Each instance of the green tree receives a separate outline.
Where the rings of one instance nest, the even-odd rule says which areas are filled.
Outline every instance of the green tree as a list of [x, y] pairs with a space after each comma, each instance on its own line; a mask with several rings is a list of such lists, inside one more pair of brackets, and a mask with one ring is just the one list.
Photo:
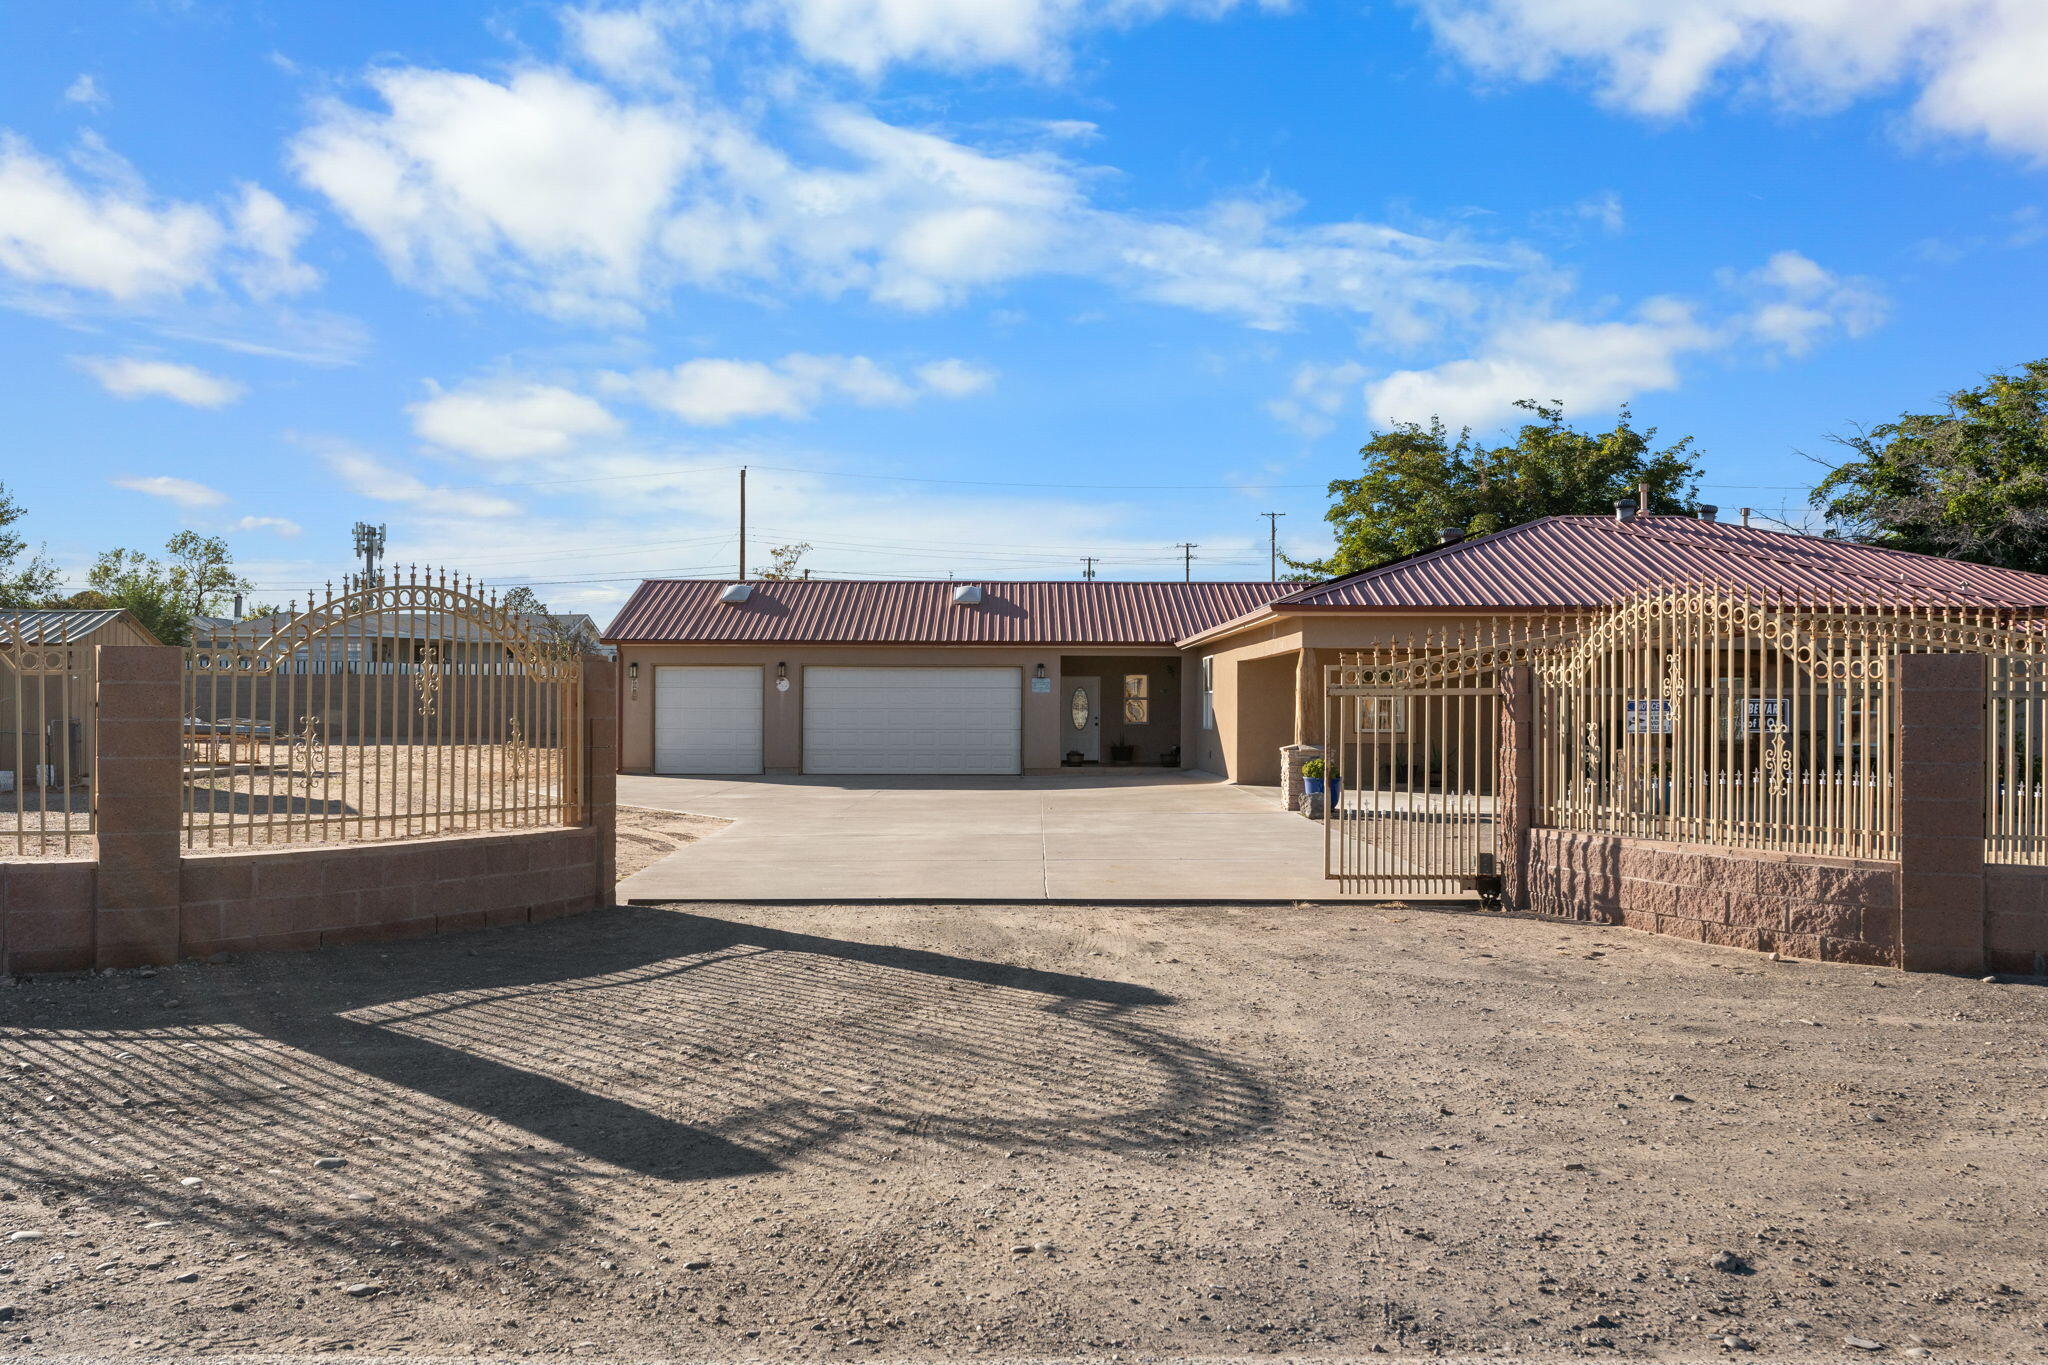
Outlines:
[[160, 560], [131, 549], [114, 549], [101, 555], [88, 575], [88, 584], [113, 606], [130, 609], [157, 638], [167, 644], [186, 644], [194, 615], [217, 614], [231, 592], [248, 590], [250, 583], [234, 571], [231, 554], [224, 539], [181, 530], [166, 542], [167, 559]]
[[529, 587], [520, 585], [507, 590], [499, 599], [501, 609], [526, 618], [530, 629], [545, 639], [571, 646], [582, 652], [593, 652], [599, 644], [594, 634], [580, 617], [557, 614]]
[[769, 566], [755, 575], [758, 580], [769, 581], [783, 581], [801, 578], [803, 574], [799, 567], [801, 559], [813, 548], [808, 542], [798, 542], [770, 548], [771, 562]]
[[1991, 376], [1982, 385], [1948, 394], [1942, 412], [1902, 414], [1893, 421], [1832, 439], [1852, 453], [1813, 490], [1812, 504], [1830, 518], [1832, 534], [1882, 546], [2036, 572], [2048, 572], [2048, 358]]
[[1508, 444], [1490, 447], [1473, 440], [1469, 427], [1453, 438], [1439, 419], [1428, 424], [1404, 423], [1376, 433], [1362, 448], [1363, 474], [1329, 484], [1333, 503], [1325, 517], [1336, 529], [1337, 551], [1324, 561], [1288, 561], [1291, 566], [1328, 578], [1353, 573], [1436, 545], [1447, 528], [1478, 536], [1549, 515], [1610, 513], [1616, 500], [1636, 498], [1638, 483], [1647, 484], [1653, 514], [1695, 513], [1698, 471], [1689, 437], [1654, 451], [1655, 429], [1635, 430], [1629, 409], [1622, 407], [1612, 431], [1585, 433], [1566, 425], [1561, 405], [1522, 400], [1515, 405], [1533, 415]]
[[27, 540], [12, 530], [13, 524], [25, 516], [25, 509], [13, 500], [4, 484], [0, 484], [0, 608], [28, 608], [40, 605], [56, 591], [60, 578], [55, 566], [39, 552], [29, 554]]

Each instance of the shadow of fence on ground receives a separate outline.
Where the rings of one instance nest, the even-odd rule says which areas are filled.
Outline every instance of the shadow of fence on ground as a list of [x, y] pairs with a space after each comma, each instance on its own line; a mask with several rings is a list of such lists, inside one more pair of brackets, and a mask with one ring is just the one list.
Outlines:
[[[593, 1182], [638, 1180], [657, 1185], [757, 1175], [812, 1162], [853, 1169], [921, 1149], [1153, 1150], [1233, 1140], [1276, 1116], [1271, 1090], [1248, 1069], [1144, 1016], [1173, 999], [1141, 986], [933, 953], [778, 931], [702, 916], [636, 907], [521, 929], [408, 944], [402, 955], [368, 946], [169, 973], [40, 984], [0, 997], [0, 1044], [25, 1069], [0, 1095], [6, 1131], [0, 1178], [157, 1219], [199, 1220], [227, 1233], [307, 1237], [342, 1248], [406, 1249], [457, 1262], [555, 1242], [601, 1216]], [[338, 1173], [312, 1167], [325, 1154], [348, 1158]]]

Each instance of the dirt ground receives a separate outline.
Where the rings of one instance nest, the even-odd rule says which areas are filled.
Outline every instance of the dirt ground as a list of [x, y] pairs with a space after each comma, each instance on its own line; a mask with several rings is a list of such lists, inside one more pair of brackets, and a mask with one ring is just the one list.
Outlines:
[[696, 1358], [1359, 1353], [1683, 1356], [2037, 1358], [2047, 1350], [2048, 988], [1766, 960], [1599, 928], [1413, 909], [725, 908], [638, 909], [436, 940], [16, 985], [0, 994], [0, 1353], [381, 1351]]

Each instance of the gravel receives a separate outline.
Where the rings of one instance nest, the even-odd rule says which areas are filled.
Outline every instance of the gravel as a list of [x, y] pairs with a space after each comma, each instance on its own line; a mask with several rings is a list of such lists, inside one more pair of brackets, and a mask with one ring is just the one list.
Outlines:
[[[5, 1346], [29, 1355], [320, 1354], [511, 1357], [596, 1350], [622, 1358], [1469, 1355], [1808, 1358], [1930, 1347], [1940, 1359], [2031, 1356], [2048, 1313], [2036, 1204], [2048, 1147], [2048, 1089], [2040, 1086], [2048, 991], [1763, 959], [1605, 928], [1404, 908], [722, 907], [639, 909], [449, 937], [66, 980], [37, 979], [0, 996], [0, 1035], [37, 1065], [0, 1071], [0, 1210], [47, 1241], [15, 1250], [0, 1292], [24, 1309]], [[345, 1152], [347, 1179], [313, 1178], [317, 1154]], [[1753, 1273], [1713, 1269], [1723, 1249]]]

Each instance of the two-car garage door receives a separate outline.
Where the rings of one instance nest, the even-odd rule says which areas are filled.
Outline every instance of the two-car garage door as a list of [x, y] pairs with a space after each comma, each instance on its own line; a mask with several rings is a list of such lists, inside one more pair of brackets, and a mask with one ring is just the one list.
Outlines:
[[[813, 666], [803, 669], [802, 762], [805, 773], [837, 775], [876, 774], [1006, 775], [1021, 772], [1021, 674], [1017, 668], [870, 668]], [[663, 666], [655, 670], [655, 772], [683, 774], [754, 774], [762, 771], [764, 673], [762, 667]]]
[[1020, 772], [1021, 675], [1016, 668], [862, 668], [813, 666], [804, 670], [803, 771], [820, 774], [927, 774], [1002, 775]]

